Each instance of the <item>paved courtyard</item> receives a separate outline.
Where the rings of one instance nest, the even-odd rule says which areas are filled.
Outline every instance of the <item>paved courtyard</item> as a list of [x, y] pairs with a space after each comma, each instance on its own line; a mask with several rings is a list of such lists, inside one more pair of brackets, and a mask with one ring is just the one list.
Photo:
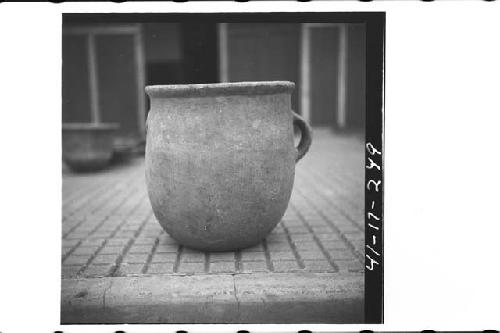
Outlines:
[[143, 158], [138, 157], [122, 163], [118, 163], [101, 172], [89, 174], [75, 174], [63, 169], [62, 274], [62, 323], [215, 322], [363, 322], [364, 222], [364, 153], [363, 142], [359, 137], [335, 135], [327, 129], [315, 129], [311, 150], [296, 166], [295, 184], [289, 206], [281, 222], [270, 235], [257, 246], [235, 252], [213, 253], [200, 252], [179, 245], [161, 229], [152, 212], [145, 186]]

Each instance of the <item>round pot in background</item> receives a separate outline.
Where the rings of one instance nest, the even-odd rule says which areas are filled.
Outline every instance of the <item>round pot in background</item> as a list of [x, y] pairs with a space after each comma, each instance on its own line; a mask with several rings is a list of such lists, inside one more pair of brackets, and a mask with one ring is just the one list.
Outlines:
[[[291, 95], [295, 84], [284, 81], [209, 84], [147, 86], [146, 91], [151, 101], [151, 109], [148, 115], [145, 160], [147, 189], [154, 213], [162, 227], [178, 242], [188, 247], [209, 251], [229, 251], [252, 246], [263, 240], [280, 221], [288, 205], [294, 181], [295, 164], [307, 151], [311, 142], [311, 131], [305, 120], [291, 111]], [[301, 130], [302, 136], [298, 148], [294, 147], [293, 124]]]
[[109, 163], [113, 154], [113, 145], [114, 135], [119, 126], [117, 123], [62, 123], [62, 143], [63, 161], [74, 171], [81, 172], [96, 171], [105, 168]]

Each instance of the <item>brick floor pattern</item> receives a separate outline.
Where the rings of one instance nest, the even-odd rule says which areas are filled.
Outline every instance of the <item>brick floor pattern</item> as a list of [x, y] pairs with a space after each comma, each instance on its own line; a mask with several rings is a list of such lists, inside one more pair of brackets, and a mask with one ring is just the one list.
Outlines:
[[313, 144], [308, 154], [297, 164], [294, 188], [288, 208], [282, 220], [269, 236], [257, 246], [235, 252], [213, 253], [200, 252], [181, 246], [161, 229], [154, 216], [147, 196], [144, 178], [144, 163], [142, 158], [137, 158], [121, 165], [116, 165], [98, 173], [79, 174], [63, 171], [62, 278], [88, 278], [112, 276], [131, 276], [161, 274], [214, 274], [225, 273], [242, 274], [256, 272], [324, 272], [355, 273], [364, 272], [364, 145], [359, 137], [334, 135], [328, 129], [315, 130]]

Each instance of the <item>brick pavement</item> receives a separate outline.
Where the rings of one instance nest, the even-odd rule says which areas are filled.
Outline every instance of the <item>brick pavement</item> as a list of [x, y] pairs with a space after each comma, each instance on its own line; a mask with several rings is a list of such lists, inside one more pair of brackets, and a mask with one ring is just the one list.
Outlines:
[[312, 149], [296, 166], [295, 184], [289, 206], [282, 220], [272, 233], [259, 245], [236, 252], [214, 253], [201, 252], [181, 246], [162, 230], [152, 213], [145, 187], [143, 158], [136, 158], [122, 165], [113, 166], [99, 173], [87, 174], [74, 174], [63, 170], [62, 276], [63, 281], [67, 279], [91, 279], [103, 277], [141, 277], [167, 275], [178, 276], [188, 275], [253, 274], [267, 274], [272, 277], [281, 273], [331, 273], [335, 276], [360, 275], [364, 270], [363, 262], [364, 250], [364, 155], [363, 142], [355, 137], [333, 135], [329, 130], [315, 129]]

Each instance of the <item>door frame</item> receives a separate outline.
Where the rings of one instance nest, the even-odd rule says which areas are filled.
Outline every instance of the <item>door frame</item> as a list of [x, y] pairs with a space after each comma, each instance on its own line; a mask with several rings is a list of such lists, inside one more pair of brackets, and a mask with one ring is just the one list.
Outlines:
[[92, 123], [101, 123], [101, 111], [98, 103], [99, 99], [98, 79], [97, 77], [98, 71], [96, 58], [95, 39], [97, 35], [133, 35], [134, 58], [137, 81], [136, 79], [138, 96], [137, 101], [137, 117], [139, 134], [144, 137], [145, 135], [145, 123], [146, 115], [144, 86], [145, 88], [145, 60], [142, 33], [142, 26], [139, 24], [130, 24], [128, 25], [92, 26], [75, 26], [63, 28], [63, 35], [82, 35], [86, 36], [87, 46], [87, 59], [89, 71], [89, 79], [91, 114], [90, 118]]
[[218, 23], [217, 26], [218, 35], [219, 53], [219, 82], [229, 82], [229, 64], [228, 55], [229, 57], [228, 50], [228, 23]]
[[301, 23], [300, 70], [301, 89], [300, 93], [301, 97], [300, 99], [302, 115], [305, 120], [309, 122], [311, 118], [311, 35], [312, 29], [319, 28], [335, 27], [339, 28], [339, 43], [338, 47], [339, 51], [338, 64], [339, 74], [337, 78], [337, 94], [338, 98], [337, 100], [336, 125], [340, 128], [344, 128], [346, 125], [347, 77], [347, 45], [348, 31], [347, 27], [348, 23]]

